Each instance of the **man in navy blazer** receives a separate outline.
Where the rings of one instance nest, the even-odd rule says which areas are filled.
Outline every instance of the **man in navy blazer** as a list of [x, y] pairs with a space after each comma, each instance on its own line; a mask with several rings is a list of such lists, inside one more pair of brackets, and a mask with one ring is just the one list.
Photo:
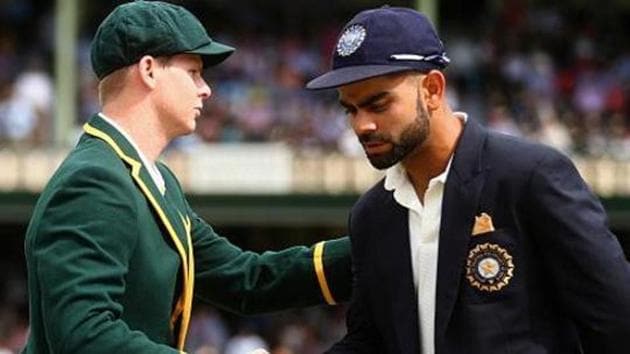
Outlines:
[[605, 211], [568, 158], [553, 149], [486, 130], [463, 112], [452, 112], [445, 98], [446, 80], [442, 71], [449, 62], [442, 43], [426, 16], [409, 9], [384, 7], [359, 13], [344, 28], [333, 53], [333, 70], [309, 82], [308, 89], [338, 88], [340, 102], [373, 167], [387, 169], [385, 178], [362, 196], [351, 211], [350, 226], [354, 272], [353, 298], [348, 314], [348, 334], [329, 353], [453, 354], [460, 353], [498, 354], [517, 353], [630, 353], [630, 267], [615, 236], [608, 230]]

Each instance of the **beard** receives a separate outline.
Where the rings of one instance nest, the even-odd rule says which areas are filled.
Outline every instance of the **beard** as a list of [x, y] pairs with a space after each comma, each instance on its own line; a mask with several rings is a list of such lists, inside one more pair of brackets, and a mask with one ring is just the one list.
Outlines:
[[401, 161], [425, 142], [428, 136], [430, 129], [429, 115], [427, 110], [423, 107], [418, 98], [416, 109], [416, 119], [406, 126], [397, 141], [390, 134], [382, 133], [369, 133], [359, 136], [359, 141], [363, 144], [372, 142], [391, 143], [393, 148], [389, 152], [370, 155], [366, 154], [372, 166], [379, 170], [386, 169]]

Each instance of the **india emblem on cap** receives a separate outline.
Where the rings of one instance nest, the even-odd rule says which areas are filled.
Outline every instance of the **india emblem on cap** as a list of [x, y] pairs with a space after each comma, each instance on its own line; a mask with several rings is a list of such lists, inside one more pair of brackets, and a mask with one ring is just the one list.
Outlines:
[[366, 36], [366, 29], [362, 25], [356, 24], [347, 28], [340, 37], [336, 47], [336, 51], [340, 56], [345, 57], [350, 55], [356, 51], [362, 44]]

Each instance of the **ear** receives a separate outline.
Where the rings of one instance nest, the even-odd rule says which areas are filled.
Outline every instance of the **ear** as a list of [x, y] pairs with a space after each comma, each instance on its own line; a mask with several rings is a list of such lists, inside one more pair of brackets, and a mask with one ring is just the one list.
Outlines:
[[425, 97], [425, 101], [428, 109], [430, 110], [434, 110], [438, 108], [442, 105], [445, 93], [446, 87], [446, 80], [443, 73], [438, 70], [432, 70], [428, 73], [427, 73], [422, 81], [421, 88]]
[[144, 84], [152, 89], [156, 87], [157, 83], [156, 80], [156, 69], [158, 68], [158, 64], [155, 58], [149, 55], [146, 55], [141, 58], [137, 64], [137, 68], [141, 79]]

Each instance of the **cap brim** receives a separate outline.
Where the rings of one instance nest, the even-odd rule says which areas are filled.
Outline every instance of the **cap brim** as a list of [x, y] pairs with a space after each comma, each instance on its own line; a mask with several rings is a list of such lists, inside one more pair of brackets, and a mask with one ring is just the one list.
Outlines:
[[340, 68], [326, 73], [314, 79], [307, 83], [306, 88], [313, 90], [333, 88], [372, 78], [378, 76], [416, 69], [409, 66], [381, 65], [362, 65], [360, 66], [352, 66]]
[[204, 63], [204, 67], [209, 67], [214, 66], [222, 62], [230, 56], [236, 49], [232, 47], [215, 41], [211, 41], [213, 42], [208, 43], [192, 50], [186, 52], [186, 53], [197, 54], [201, 55], [202, 59]]

